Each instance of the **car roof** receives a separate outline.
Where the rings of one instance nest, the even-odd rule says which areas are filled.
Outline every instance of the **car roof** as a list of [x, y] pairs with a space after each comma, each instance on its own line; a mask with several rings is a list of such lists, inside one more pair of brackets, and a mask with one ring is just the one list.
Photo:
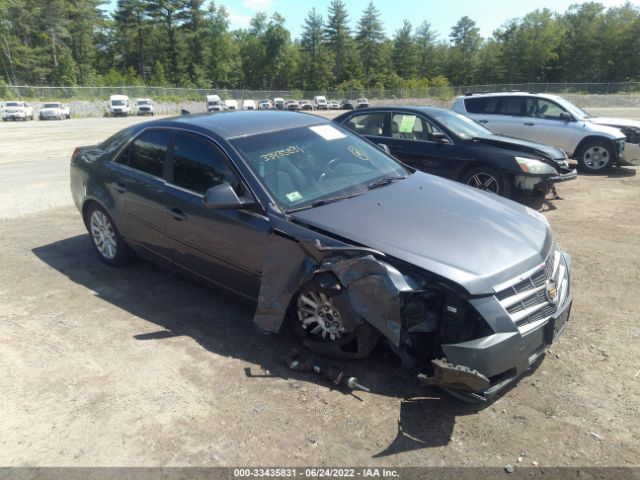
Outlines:
[[361, 109], [341, 115], [350, 116], [354, 114], [362, 115], [382, 111], [387, 112], [394, 111], [399, 111], [419, 113], [425, 113], [427, 114], [435, 112], [457, 113], [452, 111], [452, 110], [429, 106], [390, 106], [374, 107], [376, 106], [363, 110]]
[[508, 92], [497, 92], [475, 93], [468, 94], [458, 97], [461, 98], [475, 98], [484, 97], [507, 96], [529, 96], [554, 99], [561, 98], [556, 95], [541, 93], [521, 91], [510, 91]]
[[149, 122], [143, 125], [147, 128], [154, 126], [160, 127], [167, 126], [190, 126], [209, 131], [223, 138], [228, 139], [299, 127], [330, 123], [330, 121], [316, 115], [294, 112], [264, 110], [260, 111], [240, 111], [187, 115]]

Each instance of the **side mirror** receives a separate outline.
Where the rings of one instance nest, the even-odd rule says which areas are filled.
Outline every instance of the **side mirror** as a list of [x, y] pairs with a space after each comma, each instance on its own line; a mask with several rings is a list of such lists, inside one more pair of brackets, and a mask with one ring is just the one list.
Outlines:
[[233, 188], [229, 183], [225, 182], [208, 189], [205, 193], [203, 201], [204, 205], [208, 208], [217, 209], [238, 209], [246, 207], [254, 203], [253, 199], [249, 199], [239, 198]]
[[573, 121], [573, 118], [571, 114], [567, 112], [564, 111], [560, 113], [559, 118], [561, 120], [568, 122]]
[[388, 146], [389, 145], [387, 145], [383, 143], [378, 143], [377, 146], [383, 151], [389, 155], [391, 155], [391, 152]]
[[430, 141], [433, 141], [441, 143], [449, 143], [449, 141], [444, 134], [445, 133], [439, 132], [431, 132], [428, 137]]

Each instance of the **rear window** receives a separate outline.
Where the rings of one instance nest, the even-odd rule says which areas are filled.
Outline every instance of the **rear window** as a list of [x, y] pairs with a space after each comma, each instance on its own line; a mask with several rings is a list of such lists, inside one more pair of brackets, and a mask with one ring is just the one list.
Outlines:
[[6, 102], [5, 105], [7, 107], [17, 107], [22, 106], [22, 104], [17, 102]]
[[56, 103], [47, 103], [43, 105], [43, 108], [60, 108], [61, 106], [60, 104]]
[[477, 114], [481, 114], [486, 113], [485, 108], [488, 98], [466, 98], [465, 101], [465, 108], [467, 112]]
[[518, 116], [523, 114], [523, 110], [522, 106], [523, 102], [521, 97], [502, 97], [500, 100], [497, 114], [507, 115]]

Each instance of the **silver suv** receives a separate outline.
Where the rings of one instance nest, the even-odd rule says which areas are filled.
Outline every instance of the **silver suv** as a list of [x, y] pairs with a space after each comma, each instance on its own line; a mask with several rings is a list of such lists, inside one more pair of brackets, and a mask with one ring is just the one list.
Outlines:
[[551, 145], [562, 149], [571, 157], [577, 160], [581, 171], [592, 173], [604, 172], [614, 164], [640, 164], [640, 149], [638, 145], [640, 138], [640, 122], [622, 119], [602, 119], [590, 116], [588, 113], [559, 96], [544, 94], [521, 92], [503, 92], [497, 93], [469, 94], [455, 98], [453, 110], [468, 116], [496, 133], [513, 136]]

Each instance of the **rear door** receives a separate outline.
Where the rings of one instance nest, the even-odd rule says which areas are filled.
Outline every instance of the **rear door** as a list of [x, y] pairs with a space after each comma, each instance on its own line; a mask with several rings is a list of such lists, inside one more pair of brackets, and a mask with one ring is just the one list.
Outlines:
[[203, 136], [185, 133], [176, 133], [165, 198], [165, 211], [168, 221], [167, 232], [176, 266], [193, 275], [225, 287], [252, 298], [258, 297], [266, 238], [270, 228], [270, 222], [257, 205], [241, 209], [211, 209], [204, 206], [203, 199], [207, 189], [223, 182], [231, 184], [239, 196], [250, 196], [228, 158], [220, 148]]
[[484, 126], [495, 133], [517, 137], [521, 137], [523, 133], [524, 111], [524, 98], [520, 96], [503, 96], [491, 95], [493, 96], [475, 97], [464, 98], [466, 115]]
[[114, 201], [114, 219], [121, 233], [135, 249], [161, 263], [167, 264], [171, 262], [168, 243], [164, 230], [166, 219], [163, 202], [163, 194], [165, 186], [164, 175], [171, 136], [171, 132], [164, 130], [149, 130], [144, 132], [128, 145], [118, 156], [115, 161], [107, 164], [106, 185]]

